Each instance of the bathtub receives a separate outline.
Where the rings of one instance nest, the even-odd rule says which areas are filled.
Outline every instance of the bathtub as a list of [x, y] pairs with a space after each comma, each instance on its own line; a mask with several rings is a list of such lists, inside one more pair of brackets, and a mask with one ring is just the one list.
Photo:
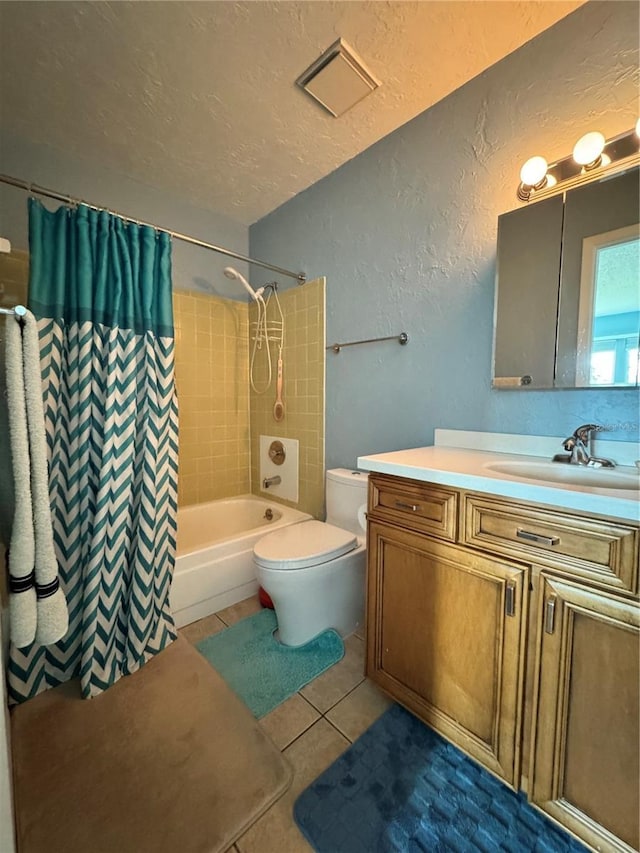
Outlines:
[[[277, 503], [247, 495], [186, 507], [178, 511], [177, 556], [170, 596], [170, 602], [176, 626], [181, 627], [253, 595], [258, 589], [253, 562], [253, 547], [260, 538], [270, 531], [310, 519], [310, 515]], [[267, 509], [273, 514], [270, 521], [267, 516]]]

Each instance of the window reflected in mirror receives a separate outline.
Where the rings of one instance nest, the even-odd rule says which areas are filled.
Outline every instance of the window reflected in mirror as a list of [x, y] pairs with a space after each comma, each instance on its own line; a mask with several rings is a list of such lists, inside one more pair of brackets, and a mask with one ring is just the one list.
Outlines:
[[634, 225], [583, 239], [582, 270], [580, 287], [576, 386], [634, 386], [638, 384], [640, 368], [639, 354], [640, 330], [640, 227]]

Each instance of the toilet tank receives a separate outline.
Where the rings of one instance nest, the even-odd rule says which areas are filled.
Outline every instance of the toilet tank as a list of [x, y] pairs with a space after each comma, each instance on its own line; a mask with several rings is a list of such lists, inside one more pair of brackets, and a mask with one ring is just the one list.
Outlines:
[[368, 480], [368, 473], [344, 468], [326, 470], [326, 501], [327, 515], [326, 522], [359, 535], [363, 535], [366, 530], [366, 525], [363, 512], [358, 513], [363, 507], [366, 511]]

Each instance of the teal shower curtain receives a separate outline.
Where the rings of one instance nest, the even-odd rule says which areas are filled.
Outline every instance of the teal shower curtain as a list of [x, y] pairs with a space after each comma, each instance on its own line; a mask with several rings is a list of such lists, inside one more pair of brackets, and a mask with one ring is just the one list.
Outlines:
[[168, 235], [83, 206], [49, 211], [33, 198], [29, 203], [30, 274], [29, 306], [38, 319], [49, 464], [49, 482], [56, 553], [71, 620], [67, 635], [54, 646], [11, 647], [8, 667], [10, 700], [16, 703], [79, 675], [84, 697], [95, 696], [126, 674], [134, 672], [176, 637], [168, 600], [175, 556], [177, 501], [178, 412], [174, 381], [174, 342], [171, 288], [171, 247]]

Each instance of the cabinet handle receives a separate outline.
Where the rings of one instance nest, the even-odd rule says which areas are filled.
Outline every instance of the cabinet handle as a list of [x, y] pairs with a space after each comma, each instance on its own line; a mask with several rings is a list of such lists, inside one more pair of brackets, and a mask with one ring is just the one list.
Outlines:
[[419, 505], [410, 504], [399, 501], [396, 501], [395, 504], [396, 508], [405, 509], [415, 512], [419, 510]]
[[514, 616], [515, 612], [515, 596], [516, 586], [515, 581], [511, 580], [507, 582], [505, 600], [505, 610], [506, 616]]
[[545, 536], [518, 528], [516, 532], [516, 537], [528, 541], [549, 546], [553, 546], [558, 544], [560, 540], [559, 537], [553, 537]]
[[552, 596], [547, 599], [545, 611], [545, 632], [548, 634], [553, 634], [555, 629], [555, 618], [556, 596]]

